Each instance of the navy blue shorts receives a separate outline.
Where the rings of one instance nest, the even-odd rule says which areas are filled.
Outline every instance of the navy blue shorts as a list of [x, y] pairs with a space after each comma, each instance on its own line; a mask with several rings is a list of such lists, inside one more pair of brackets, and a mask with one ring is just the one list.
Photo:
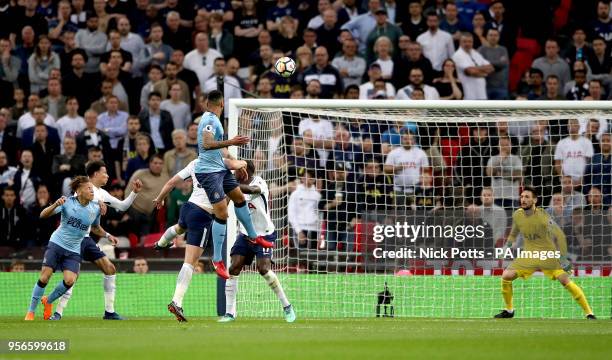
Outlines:
[[[255, 256], [259, 259], [262, 258], [268, 258], [272, 259], [272, 248], [264, 248], [249, 241], [247, 236], [241, 233], [238, 236], [236, 241], [231, 250], [230, 256], [236, 255], [240, 255], [245, 257], [244, 265], [251, 265]], [[275, 232], [263, 238], [274, 243], [276, 239], [276, 232]]]
[[68, 270], [78, 274], [80, 270], [81, 255], [77, 253], [68, 250], [50, 241], [45, 252], [42, 265], [52, 268], [54, 271], [59, 270], [61, 271]]
[[83, 261], [94, 262], [99, 259], [107, 255], [103, 252], [102, 252], [95, 241], [90, 237], [85, 237], [81, 244], [81, 254]]
[[212, 236], [211, 226], [213, 220], [212, 215], [207, 212], [192, 202], [187, 201], [181, 206], [179, 219], [178, 223], [180, 227], [187, 230], [186, 239], [187, 244], [200, 247], [201, 248], [205, 248], [208, 241]]
[[196, 178], [201, 186], [203, 187], [208, 197], [212, 204], [215, 204], [226, 199], [225, 198], [226, 194], [230, 192], [240, 185], [239, 184], [234, 175], [230, 170], [210, 173], [196, 173]]

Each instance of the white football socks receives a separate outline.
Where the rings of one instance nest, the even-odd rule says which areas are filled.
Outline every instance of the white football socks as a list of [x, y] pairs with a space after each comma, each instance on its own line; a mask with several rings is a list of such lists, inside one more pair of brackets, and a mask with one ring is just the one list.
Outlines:
[[229, 275], [231, 276], [225, 283], [226, 307], [226, 313], [231, 315], [235, 317], [236, 315], [236, 297], [238, 289], [238, 276]]
[[164, 247], [171, 243], [173, 239], [177, 236], [177, 233], [175, 229], [175, 226], [171, 226], [165, 231], [160, 239], [159, 238], [158, 244], [159, 246]]
[[290, 304], [278, 279], [275, 273], [270, 269], [266, 274], [262, 275], [272, 290], [277, 296], [283, 307], [283, 308], [289, 306]]
[[177, 280], [176, 286], [172, 302], [173, 301], [177, 306], [182, 308], [182, 302], [185, 294], [190, 284], [194, 270], [193, 266], [191, 264], [183, 263], [182, 267], [178, 275]]
[[103, 285], [104, 289], [105, 311], [109, 313], [115, 313], [114, 306], [115, 299], [116, 279], [116, 275], [104, 275]]
[[55, 310], [60, 316], [63, 315], [63, 312], [67, 305], [71, 297], [74, 286], [74, 285], [66, 291], [58, 300], [57, 305]]

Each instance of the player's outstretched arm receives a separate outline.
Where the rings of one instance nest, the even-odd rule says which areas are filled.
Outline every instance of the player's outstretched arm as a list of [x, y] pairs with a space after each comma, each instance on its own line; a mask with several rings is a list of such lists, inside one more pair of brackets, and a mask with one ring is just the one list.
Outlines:
[[42, 210], [40, 214], [40, 218], [44, 219], [49, 217], [57, 213], [56, 210], [64, 204], [66, 200], [66, 197], [62, 196], [51, 205]]
[[242, 184], [239, 185], [241, 191], [245, 194], [259, 194], [262, 192], [260, 187], [258, 186], [253, 186]]
[[211, 150], [223, 148], [230, 146], [235, 146], [247, 144], [250, 142], [250, 137], [246, 136], [239, 135], [231, 139], [222, 141], [216, 141], [212, 132], [205, 130], [203, 132], [203, 150]]
[[153, 202], [158, 210], [159, 209], [163, 206], [164, 202], [164, 200], [167, 196], [180, 182], [185, 181], [178, 175], [174, 175], [171, 179], [166, 182], [162, 188], [162, 189], [155, 199], [154, 198]]
[[127, 210], [133, 203], [137, 195], [141, 190], [143, 185], [141, 179], [136, 179], [132, 185], [132, 191], [124, 200], [120, 200], [111, 195], [104, 190], [103, 193], [104, 199], [104, 203], [108, 204], [111, 207], [123, 212]]
[[118, 241], [116, 237], [108, 233], [98, 224], [99, 225], [93, 225], [91, 228], [91, 232], [100, 237], [106, 237], [112, 244], [114, 246], [116, 245]]

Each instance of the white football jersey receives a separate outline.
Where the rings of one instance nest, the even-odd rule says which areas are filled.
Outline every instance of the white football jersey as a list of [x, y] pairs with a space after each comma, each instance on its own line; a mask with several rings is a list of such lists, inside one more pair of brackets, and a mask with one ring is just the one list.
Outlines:
[[188, 201], [202, 208], [212, 209], [213, 207], [204, 189], [200, 184], [197, 179], [195, 173], [195, 166], [198, 159], [195, 159], [189, 163], [186, 167], [177, 173], [177, 174], [181, 179], [185, 180], [191, 177], [193, 184], [193, 189], [190, 197]]
[[[269, 200], [269, 190], [265, 181], [260, 176], [254, 176], [249, 185], [258, 187], [262, 190], [260, 194], [245, 194], [245, 196], [253, 224], [258, 235], [263, 236], [271, 234], [276, 230], [269, 214], [270, 211], [268, 202]], [[246, 236], [247, 232], [239, 222], [239, 231]]]

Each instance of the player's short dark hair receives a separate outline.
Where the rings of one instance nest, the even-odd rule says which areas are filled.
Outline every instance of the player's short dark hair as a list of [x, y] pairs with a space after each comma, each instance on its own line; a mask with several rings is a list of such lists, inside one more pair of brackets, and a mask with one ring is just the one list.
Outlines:
[[69, 104], [67, 103], [72, 100], [76, 100], [78, 103], [78, 98], [74, 96], [68, 96], [67, 98], [66, 96], [65, 103], [65, 104]]
[[531, 192], [533, 197], [537, 200], [539, 196], [539, 195], [535, 187], [530, 186], [526, 186], [523, 188], [523, 192], [526, 191], [527, 191]]
[[219, 58], [215, 58], [213, 62], [214, 63], [218, 62], [219, 61], [227, 62], [225, 61], [227, 60], [223, 57], [217, 57]]
[[216, 90], [214, 90], [208, 93], [208, 102], [214, 105], [216, 105], [218, 106], [222, 104], [223, 100], [223, 95], [220, 91]]
[[91, 161], [93, 162], [89, 162], [86, 166], [86, 176], [91, 177], [103, 167], [106, 167], [106, 164], [102, 161]]
[[75, 176], [77, 177], [73, 178], [70, 184], [70, 187], [73, 192], [75, 192], [84, 184], [90, 182], [89, 178], [86, 176]]
[[597, 35], [592, 38], [591, 43], [595, 42], [593, 41], [599, 40], [605, 43], [606, 43], [606, 40], [601, 36]]
[[251, 160], [246, 160], [247, 166], [247, 172], [251, 177], [255, 172], [255, 166], [253, 161]]

